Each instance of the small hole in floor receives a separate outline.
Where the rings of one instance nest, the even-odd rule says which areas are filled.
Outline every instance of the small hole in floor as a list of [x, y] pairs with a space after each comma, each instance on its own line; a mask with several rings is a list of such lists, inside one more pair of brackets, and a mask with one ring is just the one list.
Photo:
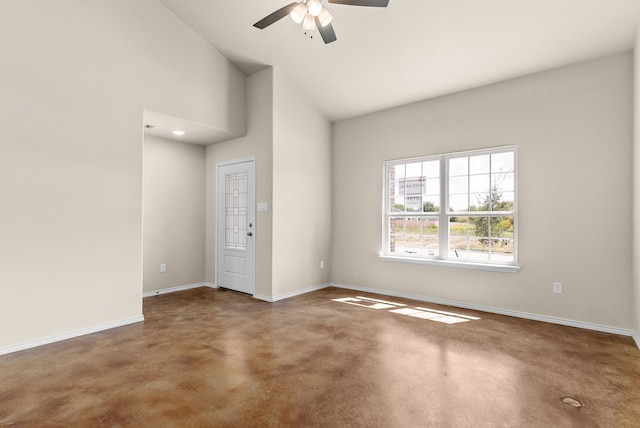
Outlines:
[[571, 406], [578, 408], [582, 407], [582, 403], [579, 401], [570, 397], [566, 397], [562, 399], [562, 402]]

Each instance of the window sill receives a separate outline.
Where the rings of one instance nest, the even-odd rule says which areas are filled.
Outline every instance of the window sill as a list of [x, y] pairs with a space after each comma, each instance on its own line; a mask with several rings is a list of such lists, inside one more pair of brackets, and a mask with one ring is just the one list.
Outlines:
[[382, 255], [384, 256], [379, 256], [381, 260], [389, 262], [395, 262], [417, 264], [434, 266], [467, 269], [498, 272], [511, 273], [516, 273], [520, 270], [519, 266], [510, 265], [478, 263], [437, 259], [424, 259], [392, 256]]

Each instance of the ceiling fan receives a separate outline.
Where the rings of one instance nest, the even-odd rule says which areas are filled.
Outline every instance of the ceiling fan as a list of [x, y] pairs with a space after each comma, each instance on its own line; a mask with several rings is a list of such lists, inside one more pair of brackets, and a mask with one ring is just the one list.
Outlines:
[[[254, 24], [256, 28], [263, 29], [283, 18], [288, 15], [298, 24], [303, 23], [303, 30], [310, 31], [318, 30], [325, 44], [330, 43], [338, 39], [337, 38], [331, 22], [333, 18], [329, 12], [321, 3], [322, 0], [302, 0], [300, 1], [291, 3], [277, 10]], [[358, 6], [381, 7], [387, 7], [389, 0], [328, 0], [329, 3]]]

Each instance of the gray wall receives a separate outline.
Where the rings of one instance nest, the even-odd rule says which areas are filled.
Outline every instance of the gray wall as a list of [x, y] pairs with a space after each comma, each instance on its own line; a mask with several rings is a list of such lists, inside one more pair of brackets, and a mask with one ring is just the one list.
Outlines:
[[216, 257], [215, 234], [216, 204], [216, 164], [220, 162], [255, 156], [256, 160], [256, 202], [268, 202], [269, 210], [265, 212], [256, 212], [255, 238], [256, 242], [256, 293], [270, 295], [272, 287], [272, 195], [273, 111], [273, 69], [268, 68], [247, 78], [247, 136], [206, 147], [206, 282], [216, 283]]
[[[330, 279], [329, 261], [330, 255], [331, 202], [330, 123], [306, 98], [304, 94], [289, 83], [287, 78], [277, 70], [270, 68], [247, 78], [248, 105], [247, 136], [207, 147], [207, 221], [207, 242], [206, 261], [208, 282], [215, 282], [215, 172], [216, 163], [256, 155], [257, 202], [268, 202], [269, 211], [256, 213], [256, 296], [268, 300], [277, 299], [289, 294], [328, 283]], [[320, 260], [325, 260], [325, 269], [320, 268]]]
[[[331, 199], [331, 127], [328, 121], [305, 97], [302, 91], [290, 83], [288, 78], [275, 69], [273, 165], [273, 286], [272, 297], [281, 296], [307, 288], [329, 283], [330, 279]], [[320, 267], [320, 261], [324, 261], [324, 268]]]
[[[333, 204], [332, 281], [349, 285], [367, 287], [481, 306], [535, 314], [627, 329], [633, 327], [631, 262], [632, 240], [632, 125], [633, 59], [630, 54], [621, 54], [529, 76], [335, 123], [333, 131]], [[392, 159], [514, 144], [518, 146], [519, 178], [519, 262], [522, 269], [516, 274], [477, 271], [381, 261], [378, 256], [381, 250], [382, 162]], [[564, 282], [564, 295], [551, 294], [553, 281]]]
[[[144, 148], [143, 187], [144, 191], [143, 222], [143, 291], [147, 292], [166, 288], [204, 283], [205, 279], [205, 147], [145, 135]], [[166, 264], [166, 273], [160, 273], [160, 264]]]
[[113, 0], [109, 1], [61, 0], [42, 1], [4, 0], [0, 2], [0, 77], [1, 84], [0, 113], [4, 126], [0, 152], [0, 288], [0, 353], [7, 348], [142, 319], [142, 301], [143, 109], [147, 109], [231, 132], [242, 132], [244, 96], [236, 100], [236, 88], [244, 84], [244, 77], [229, 61], [155, 0]]

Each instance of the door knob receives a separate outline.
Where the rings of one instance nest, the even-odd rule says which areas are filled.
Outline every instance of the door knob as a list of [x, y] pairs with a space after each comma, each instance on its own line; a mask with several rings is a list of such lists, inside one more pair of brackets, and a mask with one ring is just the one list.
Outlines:
[[248, 232], [247, 235], [248, 236], [250, 237], [254, 234], [252, 232]]

